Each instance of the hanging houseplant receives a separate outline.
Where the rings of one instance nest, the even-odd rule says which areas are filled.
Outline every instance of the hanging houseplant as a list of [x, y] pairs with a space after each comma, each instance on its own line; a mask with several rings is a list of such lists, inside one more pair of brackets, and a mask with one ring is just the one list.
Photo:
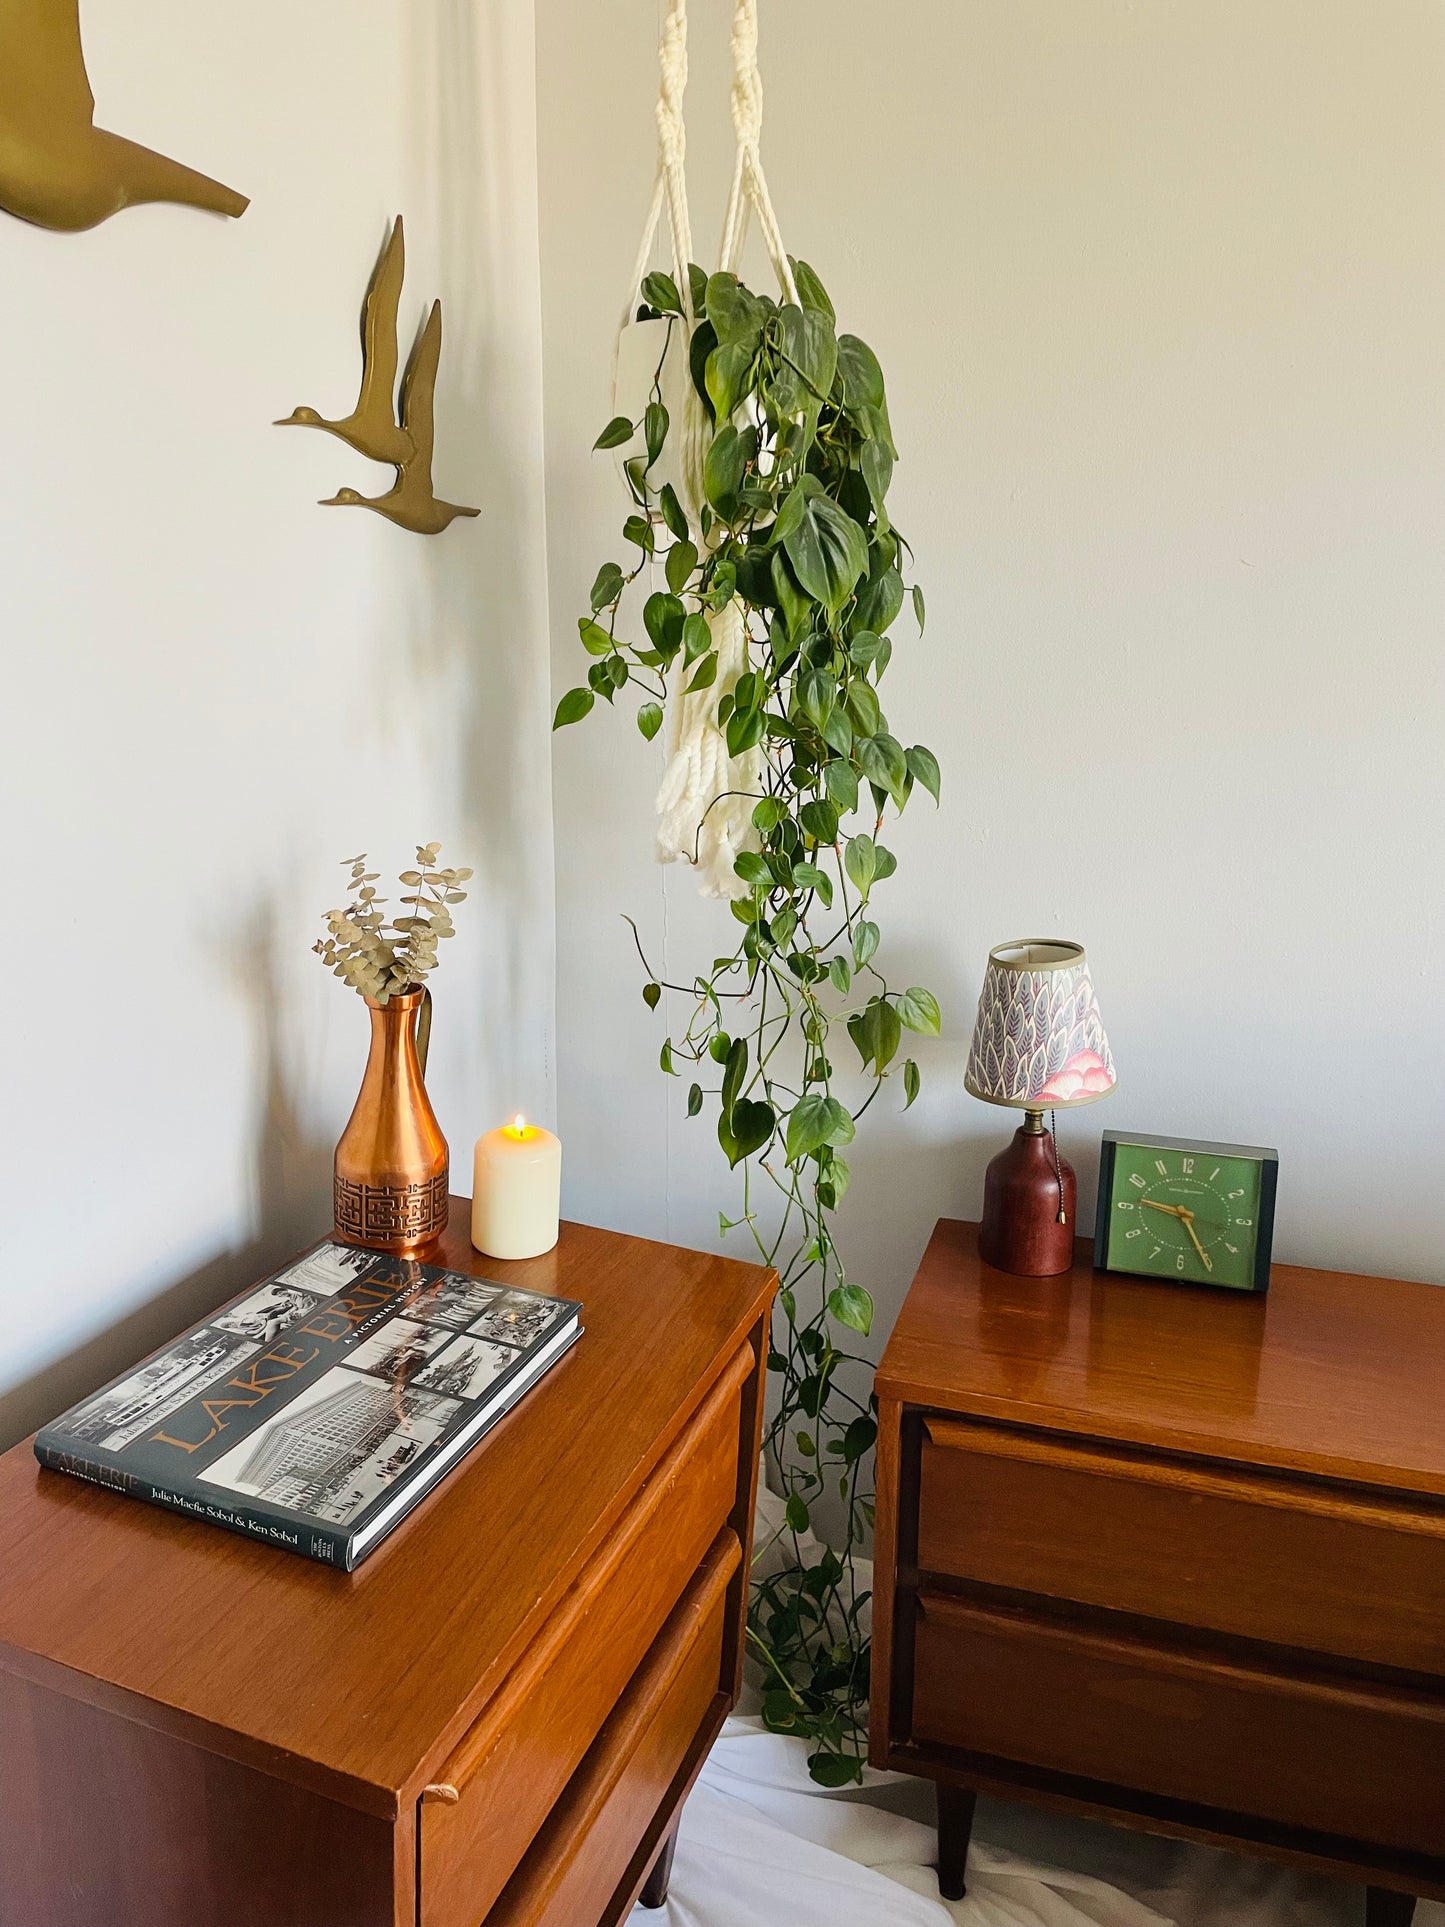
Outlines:
[[[920, 1089], [917, 1063], [899, 1055], [904, 1031], [937, 1034], [939, 1006], [925, 988], [893, 989], [881, 971], [873, 894], [897, 866], [880, 833], [920, 785], [938, 799], [939, 765], [922, 744], [905, 749], [890, 731], [878, 698], [912, 555], [885, 506], [895, 458], [881, 367], [863, 340], [836, 332], [834, 308], [814, 271], [783, 253], [757, 155], [761, 110], [753, 0], [739, 0], [733, 36], [738, 157], [718, 274], [692, 265], [681, 171], [681, 89], [686, 73], [683, 0], [671, 0], [663, 34], [658, 187], [628, 307], [630, 346], [649, 355], [638, 408], [613, 418], [595, 446], [618, 450], [631, 504], [622, 532], [632, 559], [603, 563], [578, 630], [591, 662], [586, 682], [561, 698], [554, 728], [576, 722], [631, 687], [642, 697], [636, 723], [650, 741], [671, 712], [658, 853], [695, 863], [705, 891], [729, 898], [735, 943], [686, 984], [649, 971], [642, 995], [656, 1009], [668, 990], [680, 1015], [659, 1053], [664, 1073], [689, 1077], [687, 1116], [714, 1115], [721, 1149], [741, 1177], [741, 1209], [721, 1229], [744, 1227], [781, 1278], [765, 1452], [786, 1520], [752, 1589], [749, 1643], [763, 1670], [765, 1723], [808, 1739], [813, 1777], [833, 1786], [861, 1778], [868, 1680], [867, 1597], [855, 1562], [871, 1526], [874, 1405], [843, 1382], [874, 1316], [870, 1293], [847, 1280], [832, 1232], [857, 1123], [898, 1069], [906, 1109]], [[753, 293], [733, 273], [752, 201], [784, 299]], [[666, 204], [678, 273], [642, 273], [662, 205]], [[842, 1543], [808, 1560], [803, 1545], [821, 1503], [823, 1525], [842, 1512]], [[912, 608], [922, 632], [924, 596], [911, 585]]]

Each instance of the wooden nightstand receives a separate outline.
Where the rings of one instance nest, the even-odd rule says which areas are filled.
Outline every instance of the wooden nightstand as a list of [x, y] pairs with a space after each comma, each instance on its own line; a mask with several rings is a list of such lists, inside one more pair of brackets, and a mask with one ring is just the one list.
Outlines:
[[440, 1263], [583, 1301], [586, 1336], [351, 1576], [38, 1469], [27, 1442], [0, 1459], [0, 1923], [14, 1927], [490, 1927], [614, 1927], [640, 1895], [660, 1906], [676, 1813], [738, 1689], [772, 1273], [756, 1267], [569, 1224], [545, 1258], [504, 1265], [471, 1252], [468, 1202], [456, 1199]]
[[1044, 1280], [1008, 1276], [979, 1261], [974, 1225], [940, 1222], [877, 1373], [880, 1413], [871, 1761], [939, 1783], [941, 1886], [960, 1895], [974, 1795], [980, 1789], [1309, 1866], [1369, 1884], [1368, 1918], [1384, 1927], [1408, 1923], [1416, 1895], [1445, 1896], [1445, 1289], [1276, 1265], [1266, 1299], [1096, 1274], [1081, 1242], [1072, 1273]]

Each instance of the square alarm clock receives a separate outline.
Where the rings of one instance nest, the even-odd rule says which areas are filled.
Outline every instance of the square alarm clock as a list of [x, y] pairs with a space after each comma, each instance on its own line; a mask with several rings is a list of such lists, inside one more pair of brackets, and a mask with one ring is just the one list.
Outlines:
[[1243, 1292], [1264, 1293], [1269, 1282], [1278, 1164], [1277, 1153], [1272, 1149], [1152, 1135], [1104, 1132], [1102, 1144], [1094, 1253], [1095, 1268], [1175, 1282], [1210, 1285]]

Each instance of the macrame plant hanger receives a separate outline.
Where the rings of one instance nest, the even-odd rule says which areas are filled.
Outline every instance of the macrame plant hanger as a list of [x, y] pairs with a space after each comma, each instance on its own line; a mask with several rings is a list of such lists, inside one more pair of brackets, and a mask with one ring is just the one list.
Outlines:
[[[668, 0], [659, 46], [658, 161], [652, 201], [619, 325], [613, 363], [614, 412], [638, 419], [656, 371], [664, 322], [631, 320], [665, 209], [667, 214], [675, 278], [684, 309], [684, 329], [673, 332], [659, 382], [671, 425], [663, 457], [650, 474], [655, 484], [671, 480], [700, 553], [708, 546], [701, 530], [703, 460], [713, 431], [689, 373], [688, 340], [695, 320], [689, 273], [692, 251], [685, 171], [683, 103], [687, 80], [687, 0]], [[733, 867], [739, 853], [758, 846], [750, 815], [761, 785], [762, 757], [757, 749], [732, 758], [716, 719], [718, 705], [747, 667], [747, 640], [741, 608], [736, 601], [706, 616], [719, 665], [713, 686], [687, 695], [684, 686], [690, 671], [676, 661], [668, 697], [667, 760], [658, 795], [657, 858], [662, 862], [681, 860], [695, 866], [703, 894], [731, 898], [747, 894]], [[718, 271], [736, 273], [754, 211], [784, 301], [797, 303], [794, 278], [768, 191], [760, 154], [763, 95], [757, 60], [757, 0], [736, 0], [731, 39], [733, 70], [731, 101], [736, 153], [718, 260]], [[619, 452], [622, 459], [638, 451], [631, 445]]]

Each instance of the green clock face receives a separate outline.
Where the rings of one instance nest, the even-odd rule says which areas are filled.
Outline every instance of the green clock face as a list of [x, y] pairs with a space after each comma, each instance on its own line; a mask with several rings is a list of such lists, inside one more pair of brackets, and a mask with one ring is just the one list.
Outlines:
[[1188, 1149], [1120, 1139], [1114, 1145], [1113, 1173], [1108, 1198], [1107, 1268], [1243, 1290], [1255, 1290], [1256, 1256], [1260, 1240], [1263, 1167], [1261, 1160], [1197, 1146]]

